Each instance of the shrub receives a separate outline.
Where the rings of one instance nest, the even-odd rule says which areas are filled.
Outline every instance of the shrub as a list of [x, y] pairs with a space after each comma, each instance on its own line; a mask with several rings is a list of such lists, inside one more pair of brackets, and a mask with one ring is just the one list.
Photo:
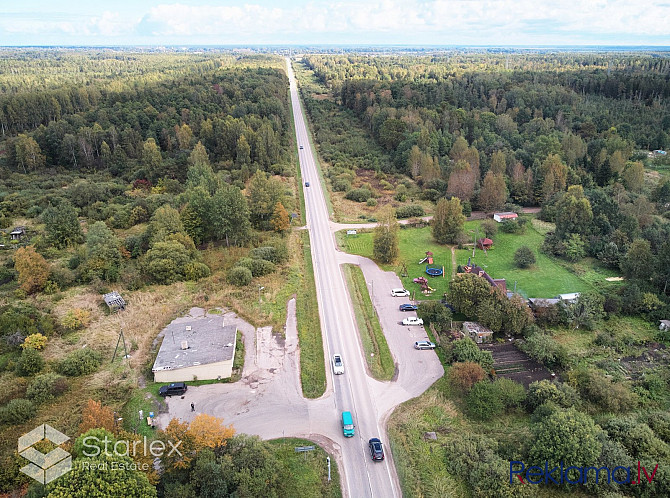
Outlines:
[[548, 335], [541, 332], [533, 332], [519, 348], [534, 359], [550, 368], [561, 368], [567, 366], [569, 361], [569, 357], [564, 347], [556, 342]]
[[227, 281], [231, 284], [240, 287], [246, 286], [251, 282], [253, 277], [252, 272], [247, 268], [238, 266], [233, 268], [228, 272]]
[[501, 402], [506, 410], [513, 410], [522, 406], [526, 399], [526, 391], [523, 385], [510, 379], [504, 378], [497, 378], [493, 384], [497, 390], [499, 398]]
[[498, 388], [491, 382], [487, 381], [483, 381], [475, 384], [470, 391], [466, 398], [466, 410], [469, 416], [479, 420], [488, 420], [502, 412], [504, 407], [499, 395]]
[[520, 233], [522, 230], [522, 226], [515, 220], [507, 220], [500, 224], [500, 230], [505, 233]]
[[604, 411], [616, 413], [631, 410], [637, 405], [637, 396], [629, 390], [627, 386], [608, 378], [601, 372], [594, 370], [580, 370], [576, 372], [577, 387], [583, 398], [596, 405]]
[[425, 210], [421, 205], [413, 204], [408, 204], [410, 205], [401, 206], [396, 209], [396, 218], [401, 219], [415, 217], [420, 217], [425, 215]]
[[242, 258], [236, 263], [235, 267], [241, 267], [248, 268], [251, 272], [253, 277], [258, 277], [266, 275], [274, 272], [276, 268], [275, 264], [270, 261], [262, 259]]
[[264, 246], [262, 247], [254, 248], [249, 252], [249, 256], [253, 259], [260, 259], [272, 262], [274, 263], [277, 262], [278, 257], [276, 248], [271, 246]]
[[378, 206], [377, 205], [377, 200], [373, 198], [369, 198], [366, 202], [366, 205], [370, 207]]
[[186, 279], [192, 281], [196, 281], [207, 277], [211, 275], [210, 268], [206, 264], [198, 262], [190, 262], [185, 267], [185, 275]]
[[35, 349], [24, 349], [16, 365], [16, 373], [21, 376], [31, 376], [41, 371], [44, 365], [44, 361], [41, 355]]
[[529, 385], [528, 392], [526, 399], [526, 405], [531, 412], [536, 410], [540, 406], [548, 402], [550, 402], [564, 408], [568, 408], [575, 405], [578, 400], [578, 396], [575, 390], [568, 385], [553, 383], [547, 380], [535, 381]]
[[535, 264], [536, 260], [535, 256], [533, 252], [529, 247], [525, 246], [521, 246], [515, 251], [514, 256], [514, 261], [515, 265], [519, 268], [527, 268]]
[[67, 390], [67, 380], [63, 377], [54, 373], [47, 373], [36, 376], [33, 381], [27, 389], [26, 396], [36, 404], [40, 404], [53, 399]]
[[67, 376], [79, 376], [89, 374], [97, 370], [102, 360], [101, 355], [97, 352], [91, 349], [85, 348], [70, 353], [59, 365], [58, 370], [63, 374]]
[[339, 177], [332, 180], [332, 187], [333, 191], [344, 192], [345, 192], [349, 191], [351, 187], [351, 183], [348, 179], [344, 178], [339, 178]]
[[20, 424], [27, 421], [34, 416], [36, 412], [35, 405], [30, 400], [18, 398], [10, 401], [3, 407], [0, 410], [0, 421], [11, 424]]
[[21, 346], [23, 349], [27, 349], [42, 350], [46, 344], [47, 340], [47, 337], [40, 333], [36, 333], [30, 335], [26, 338]]
[[486, 377], [486, 373], [482, 367], [478, 363], [470, 362], [465, 362], [463, 363], [454, 363], [449, 371], [449, 379], [450, 383], [454, 388], [463, 393], [468, 392], [477, 383], [481, 381]]
[[489, 238], [493, 238], [498, 232], [498, 224], [495, 220], [491, 219], [487, 219], [482, 221], [480, 225], [483, 231], [485, 236]]
[[357, 202], [365, 202], [372, 197], [372, 192], [365, 188], [356, 188], [358, 189], [353, 189], [349, 191], [345, 194], [345, 198]]
[[487, 371], [492, 369], [493, 365], [493, 361], [492, 352], [481, 350], [472, 339], [466, 337], [453, 342], [450, 353], [451, 353], [452, 361], [457, 362], [473, 362], [478, 363]]
[[71, 331], [87, 327], [90, 323], [90, 312], [91, 311], [79, 308], [76, 308], [68, 311], [61, 321], [61, 325], [66, 329]]

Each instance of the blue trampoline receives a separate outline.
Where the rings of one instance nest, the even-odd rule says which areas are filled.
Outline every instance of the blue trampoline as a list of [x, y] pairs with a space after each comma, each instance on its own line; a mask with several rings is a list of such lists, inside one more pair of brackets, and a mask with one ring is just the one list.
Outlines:
[[426, 266], [425, 272], [430, 276], [440, 276], [444, 273], [441, 267], [436, 267]]

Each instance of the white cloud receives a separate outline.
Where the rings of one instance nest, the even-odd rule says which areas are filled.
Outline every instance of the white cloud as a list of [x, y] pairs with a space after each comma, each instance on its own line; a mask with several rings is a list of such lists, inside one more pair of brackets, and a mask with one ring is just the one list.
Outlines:
[[125, 40], [134, 37], [145, 41], [185, 43], [191, 42], [228, 43], [281, 42], [293, 40], [315, 43], [323, 41], [389, 43], [461, 43], [468, 44], [561, 43], [566, 44], [602, 40], [612, 43], [647, 39], [670, 43], [670, 5], [669, 0], [540, 0], [337, 0], [330, 2], [319, 0], [270, 6], [263, 0], [250, 0], [246, 3], [237, 2], [232, 5], [218, 5], [216, 0], [205, 0], [208, 4], [164, 3], [147, 9], [138, 5], [135, 19], [108, 10], [95, 16], [36, 13], [27, 16], [0, 16], [0, 30], [9, 33], [40, 36], [58, 34], [86, 39]]

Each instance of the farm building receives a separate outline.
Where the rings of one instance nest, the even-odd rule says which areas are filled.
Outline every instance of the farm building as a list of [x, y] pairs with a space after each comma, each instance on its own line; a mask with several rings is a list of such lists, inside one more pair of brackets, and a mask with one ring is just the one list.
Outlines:
[[478, 344], [486, 343], [491, 341], [493, 336], [493, 332], [489, 329], [478, 323], [474, 322], [463, 322], [462, 331], [462, 335], [465, 337], [469, 337], [473, 340]]
[[202, 380], [229, 378], [232, 374], [233, 362], [235, 351], [237, 325], [225, 325], [222, 316], [218, 314], [205, 313], [198, 317], [190, 316], [178, 318], [168, 325], [162, 333], [163, 339], [160, 349], [152, 369], [155, 382], [176, 382], [191, 381], [195, 379]]
[[511, 212], [502, 212], [500, 213], [494, 213], [493, 218], [497, 222], [501, 223], [508, 220], [514, 220], [518, 218], [518, 217], [517, 213]]
[[482, 250], [488, 250], [492, 248], [493, 242], [491, 239], [487, 238], [481, 238], [477, 240], [477, 247]]
[[670, 320], [660, 320], [659, 330], [663, 331], [670, 330]]

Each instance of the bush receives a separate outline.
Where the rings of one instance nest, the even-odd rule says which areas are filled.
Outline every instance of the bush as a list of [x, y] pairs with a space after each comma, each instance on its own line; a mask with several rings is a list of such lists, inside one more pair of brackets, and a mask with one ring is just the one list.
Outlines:
[[234, 265], [237, 267], [241, 267], [248, 268], [251, 272], [253, 277], [258, 277], [266, 275], [274, 272], [276, 268], [275, 264], [270, 261], [262, 259], [242, 258]]
[[61, 325], [66, 329], [71, 331], [87, 327], [90, 323], [90, 311], [84, 309], [77, 308], [68, 311], [61, 321]]
[[359, 188], [357, 189], [353, 189], [349, 191], [345, 194], [345, 198], [353, 201], [360, 202], [365, 202], [372, 197], [372, 192], [365, 188]]
[[493, 368], [493, 361], [492, 352], [481, 350], [472, 339], [466, 337], [462, 339], [457, 340], [452, 343], [450, 352], [452, 361], [455, 362], [472, 362], [479, 363], [487, 372]]
[[466, 398], [466, 411], [470, 417], [480, 420], [488, 420], [502, 413], [504, 407], [496, 387], [492, 382], [487, 381], [483, 381], [475, 384], [470, 391]]
[[520, 349], [539, 362], [552, 369], [564, 367], [568, 365], [569, 357], [564, 347], [556, 342], [548, 335], [541, 332], [533, 332], [520, 347]]
[[5, 406], [0, 409], [0, 421], [4, 423], [14, 424], [14, 425], [23, 423], [32, 418], [36, 412], [35, 405], [30, 400], [18, 398], [20, 399], [14, 399], [8, 402]]
[[36, 404], [41, 404], [50, 400], [61, 394], [67, 390], [67, 380], [63, 377], [54, 373], [47, 373], [36, 376], [33, 381], [27, 389], [26, 396]]
[[206, 264], [198, 262], [193, 262], [189, 263], [185, 266], [185, 274], [186, 280], [195, 281], [211, 276], [210, 268]]
[[260, 259], [276, 263], [278, 262], [279, 258], [276, 248], [271, 246], [264, 246], [262, 247], [254, 248], [249, 252], [249, 256], [253, 259]]
[[529, 247], [525, 246], [521, 246], [515, 251], [514, 256], [514, 261], [515, 265], [519, 268], [527, 268], [535, 264], [536, 260], [535, 256], [533, 252]]
[[492, 239], [498, 232], [498, 224], [495, 220], [491, 219], [487, 219], [482, 221], [480, 225], [483, 231], [485, 236]]
[[228, 273], [227, 280], [230, 284], [235, 286], [242, 287], [248, 285], [252, 280], [253, 276], [251, 270], [244, 267], [238, 266], [231, 269]]
[[26, 338], [21, 346], [23, 349], [27, 349], [42, 350], [46, 344], [47, 340], [47, 337], [40, 333], [36, 333], [30, 335]]
[[332, 187], [333, 191], [344, 192], [345, 192], [349, 191], [351, 187], [351, 183], [348, 179], [344, 178], [336, 178], [332, 180]]
[[377, 200], [373, 198], [369, 198], [366, 202], [366, 204], [368, 207], [372, 207], [377, 206]]
[[467, 393], [475, 384], [485, 379], [486, 373], [482, 367], [478, 363], [470, 362], [466, 362], [462, 363], [454, 363], [449, 371], [449, 380], [451, 385], [457, 390], [463, 393]]
[[44, 361], [41, 355], [35, 349], [24, 349], [16, 365], [16, 373], [21, 376], [31, 376], [41, 371], [44, 365]]
[[524, 403], [526, 399], [526, 391], [523, 385], [510, 379], [504, 378], [497, 378], [493, 384], [497, 390], [499, 398], [501, 402], [506, 410], [514, 410], [521, 407]]
[[63, 374], [67, 376], [79, 376], [92, 373], [97, 370], [102, 360], [101, 355], [97, 352], [91, 349], [86, 348], [75, 351], [69, 354], [59, 365], [58, 370]]
[[535, 381], [529, 385], [528, 392], [526, 399], [526, 404], [530, 412], [534, 411], [540, 406], [548, 402], [553, 403], [563, 408], [568, 408], [575, 405], [578, 400], [578, 396], [575, 390], [568, 385], [553, 383], [547, 380]]
[[588, 401], [594, 404], [604, 411], [615, 413], [628, 411], [636, 407], [638, 400], [637, 396], [625, 385], [608, 378], [600, 371], [592, 370], [580, 370], [576, 373], [577, 387], [583, 399]]
[[425, 215], [425, 210], [421, 205], [413, 204], [401, 206], [396, 209], [396, 219], [402, 219], [414, 217], [421, 217]]
[[500, 224], [500, 230], [505, 233], [522, 233], [522, 226], [515, 220], [507, 220]]

